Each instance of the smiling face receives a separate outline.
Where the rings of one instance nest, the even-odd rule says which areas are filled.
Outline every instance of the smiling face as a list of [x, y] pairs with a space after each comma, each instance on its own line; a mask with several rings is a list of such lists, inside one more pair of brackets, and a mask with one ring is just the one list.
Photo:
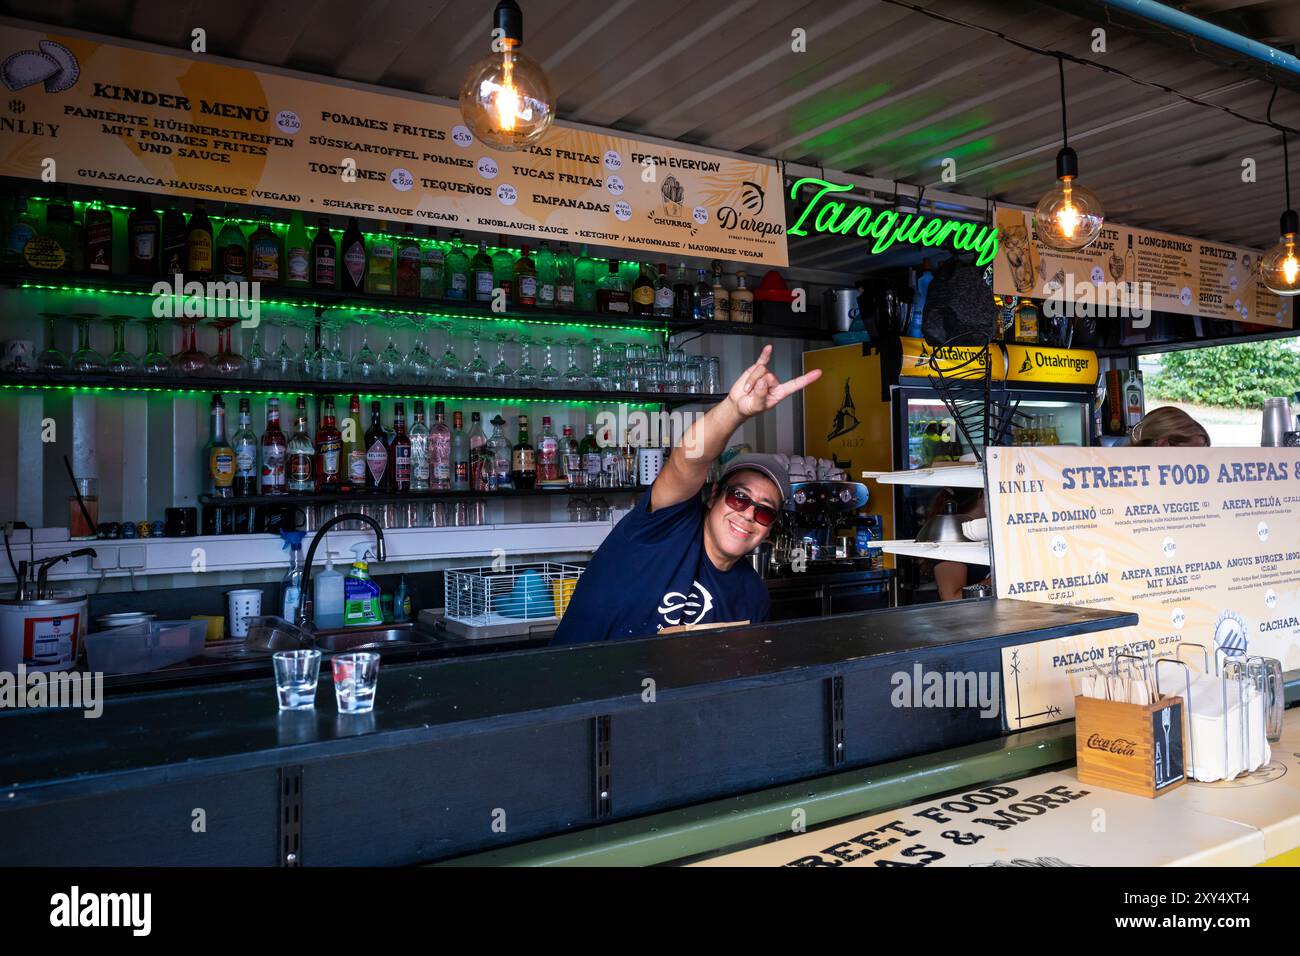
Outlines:
[[725, 489], [737, 488], [752, 501], [779, 511], [782, 503], [779, 488], [771, 479], [757, 471], [741, 470], [727, 476], [714, 490], [704, 528], [706, 550], [713, 563], [721, 570], [726, 570], [738, 560], [755, 550], [768, 536], [775, 524], [765, 527], [754, 520], [754, 508], [748, 505], [743, 512], [733, 511], [725, 501]]

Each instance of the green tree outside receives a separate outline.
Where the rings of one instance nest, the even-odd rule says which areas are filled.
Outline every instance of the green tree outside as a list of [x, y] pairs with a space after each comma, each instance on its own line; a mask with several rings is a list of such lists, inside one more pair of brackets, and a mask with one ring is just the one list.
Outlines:
[[1150, 397], [1170, 401], [1233, 408], [1259, 408], [1266, 398], [1277, 396], [1294, 397], [1300, 390], [1300, 353], [1288, 343], [1264, 341], [1170, 352], [1163, 355], [1159, 372], [1149, 377], [1146, 386]]

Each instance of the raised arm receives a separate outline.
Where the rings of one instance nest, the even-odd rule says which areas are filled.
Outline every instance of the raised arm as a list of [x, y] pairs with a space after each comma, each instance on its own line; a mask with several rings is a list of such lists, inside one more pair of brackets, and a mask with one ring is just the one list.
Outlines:
[[668, 507], [699, 493], [707, 478], [710, 465], [725, 449], [729, 440], [745, 421], [775, 407], [786, 397], [797, 392], [820, 377], [821, 371], [816, 369], [783, 384], [767, 367], [773, 347], [766, 345], [758, 359], [732, 385], [726, 398], [693, 423], [686, 432], [680, 445], [674, 448], [651, 489], [651, 511]]

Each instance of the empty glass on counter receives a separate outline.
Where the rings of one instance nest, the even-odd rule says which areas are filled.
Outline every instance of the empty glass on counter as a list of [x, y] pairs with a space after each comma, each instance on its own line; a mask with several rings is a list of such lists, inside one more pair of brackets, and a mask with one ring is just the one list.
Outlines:
[[314, 708], [320, 668], [321, 651], [313, 649], [278, 651], [272, 655], [279, 710], [304, 710]]

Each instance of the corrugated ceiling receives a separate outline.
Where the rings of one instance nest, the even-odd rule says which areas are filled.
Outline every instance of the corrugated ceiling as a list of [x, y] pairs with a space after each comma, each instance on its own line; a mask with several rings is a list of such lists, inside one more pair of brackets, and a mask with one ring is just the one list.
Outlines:
[[[566, 119], [736, 152], [766, 156], [1026, 205], [1050, 185], [1060, 131], [1056, 62], [981, 33], [879, 0], [732, 0], [706, 3], [671, 0], [524, 0], [527, 51], [547, 67]], [[8, 15], [188, 49], [191, 29], [204, 27], [213, 54], [453, 98], [467, 66], [485, 51], [493, 0], [326, 2], [84, 0], [6, 0], [0, 6]], [[1101, 195], [1112, 220], [1259, 247], [1274, 243], [1282, 198], [1282, 152], [1276, 132], [1085, 67], [1067, 64], [1071, 142], [1081, 156], [1082, 179]], [[1007, 33], [1026, 43], [1099, 59], [1119, 70], [1263, 118], [1270, 84], [1127, 30], [1111, 27], [1105, 55], [1090, 52], [1094, 22], [1030, 0], [917, 0], [920, 6]], [[1206, 0], [1183, 7], [1277, 42], [1295, 21], [1295, 0]], [[828, 243], [797, 245], [796, 262], [821, 269], [853, 271], [852, 253]], [[1300, 93], [1282, 90], [1273, 114], [1277, 121], [1300, 128]], [[958, 183], [940, 182], [943, 159], [956, 160]], [[791, 51], [791, 32], [798, 27], [807, 33], [807, 53]], [[1242, 182], [1244, 159], [1256, 161], [1258, 182]]]

